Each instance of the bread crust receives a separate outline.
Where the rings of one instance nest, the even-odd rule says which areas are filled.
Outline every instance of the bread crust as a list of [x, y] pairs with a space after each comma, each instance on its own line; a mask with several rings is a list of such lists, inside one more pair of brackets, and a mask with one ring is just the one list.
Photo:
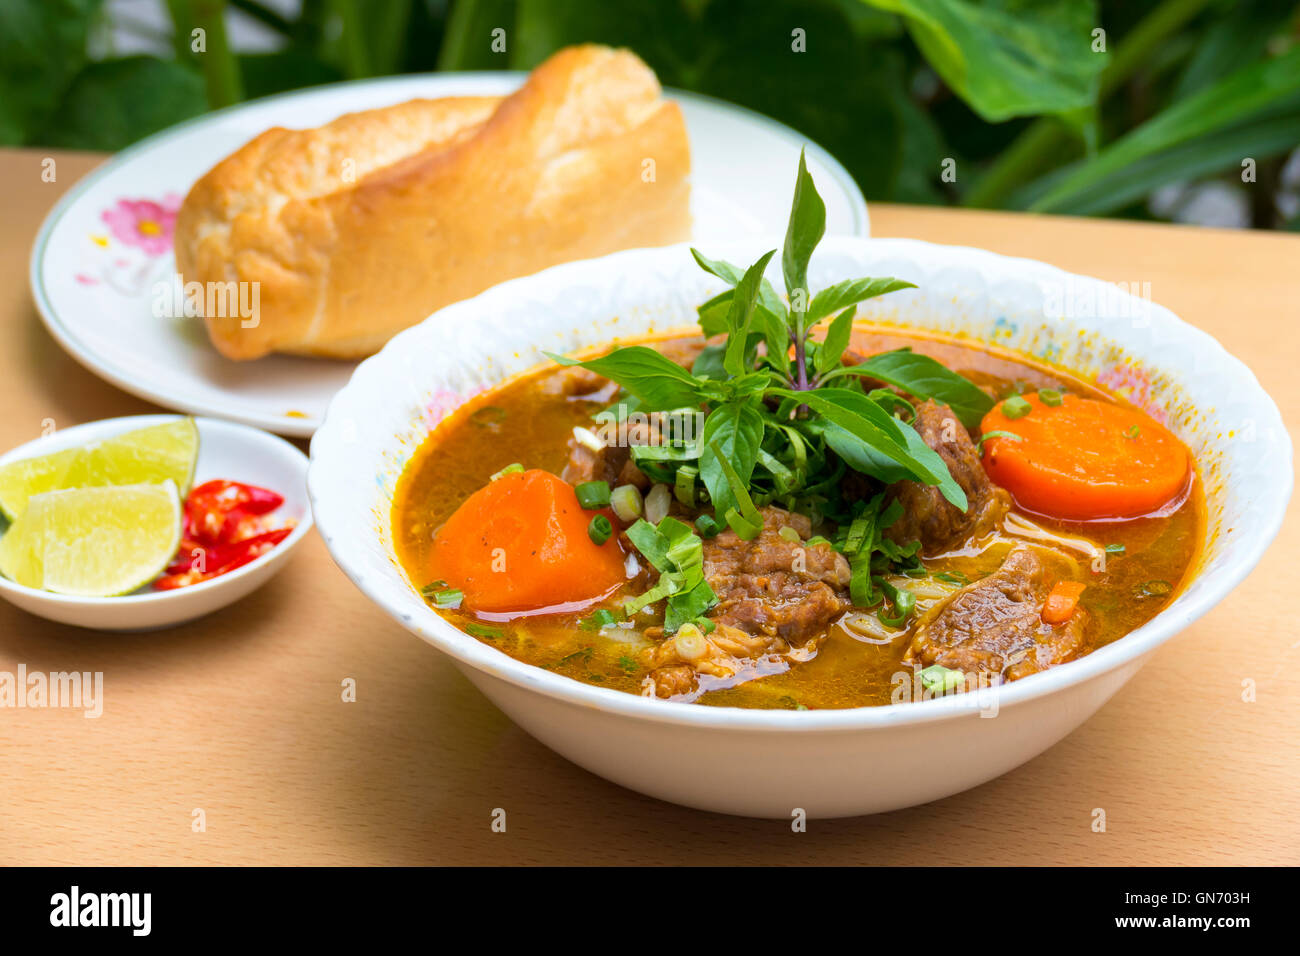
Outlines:
[[597, 46], [564, 49], [536, 69], [520, 89], [507, 98], [467, 97], [415, 101], [344, 116], [316, 130], [266, 130], [195, 183], [178, 214], [175, 241], [178, 268], [185, 282], [258, 282], [260, 310], [256, 326], [246, 329], [239, 315], [204, 317], [215, 348], [232, 359], [253, 359], [275, 351], [352, 359], [373, 353], [399, 330], [498, 282], [563, 262], [628, 248], [677, 242], [689, 236], [689, 149], [680, 109], [663, 98], [654, 74], [632, 53]]

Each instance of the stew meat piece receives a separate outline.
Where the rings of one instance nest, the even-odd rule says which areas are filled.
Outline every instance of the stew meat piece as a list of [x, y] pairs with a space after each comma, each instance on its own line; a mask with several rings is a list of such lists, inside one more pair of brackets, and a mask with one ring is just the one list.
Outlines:
[[704, 572], [720, 603], [710, 616], [719, 623], [730, 625], [750, 634], [776, 635], [797, 646], [818, 635], [851, 605], [846, 592], [851, 577], [847, 560], [825, 543], [808, 548], [803, 542], [790, 541], [780, 535], [780, 528], [790, 526], [805, 540], [812, 534], [808, 517], [771, 507], [762, 508], [763, 529], [756, 538], [747, 542], [729, 529], [704, 542]]
[[657, 697], [668, 698], [696, 691], [699, 672], [724, 679], [770, 655], [782, 655], [824, 633], [829, 624], [851, 606], [846, 591], [851, 576], [847, 560], [824, 543], [811, 547], [780, 536], [781, 527], [792, 527], [803, 540], [812, 534], [808, 517], [769, 507], [762, 509], [763, 529], [756, 538], [747, 542], [729, 529], [703, 543], [705, 575], [720, 602], [710, 615], [716, 626], [708, 638], [706, 656], [686, 663], [677, 656], [673, 639], [669, 637], [649, 652], [647, 661], [651, 669], [647, 686]]
[[[658, 442], [657, 430], [652, 423], [632, 423], [625, 425], [626, 440], [621, 444], [608, 444], [602, 449], [594, 451], [571, 437], [568, 443], [569, 459], [561, 476], [572, 485], [601, 479], [613, 486], [630, 483], [645, 491], [652, 483], [631, 460], [629, 446]], [[609, 380], [579, 366], [573, 366], [552, 377], [551, 387], [567, 397], [581, 397], [604, 402], [613, 401], [617, 390]], [[677, 364], [690, 369], [703, 346], [701, 341], [669, 341], [657, 344], [655, 349]]]
[[932, 556], [959, 548], [968, 541], [991, 532], [1009, 509], [1011, 502], [1009, 494], [990, 481], [968, 432], [948, 407], [929, 400], [919, 405], [913, 425], [926, 444], [941, 456], [953, 477], [967, 494], [968, 508], [965, 514], [947, 501], [937, 487], [910, 481], [901, 481], [892, 486], [892, 494], [903, 507], [903, 516], [884, 532], [886, 536], [900, 544], [920, 539], [923, 555]]
[[1051, 585], [1043, 560], [1032, 548], [1016, 547], [994, 573], [961, 589], [917, 628], [904, 660], [926, 666], [936, 664], [969, 674], [985, 674], [1015, 680], [1085, 654], [1084, 627], [1086, 612], [1079, 608], [1066, 623], [1053, 626], [1041, 621], [1041, 611]]

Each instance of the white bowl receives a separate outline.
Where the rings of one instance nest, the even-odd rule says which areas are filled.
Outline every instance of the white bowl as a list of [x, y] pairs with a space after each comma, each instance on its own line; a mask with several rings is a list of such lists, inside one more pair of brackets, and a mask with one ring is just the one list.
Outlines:
[[[157, 629], [189, 621], [230, 605], [266, 582], [285, 566], [290, 553], [314, 524], [305, 494], [306, 456], [292, 444], [253, 427], [207, 418], [195, 418], [201, 440], [194, 484], [221, 478], [257, 485], [280, 493], [286, 501], [275, 514], [298, 522], [289, 536], [270, 551], [246, 565], [207, 581], [169, 591], [143, 590], [134, 594], [104, 598], [71, 596], [30, 588], [0, 577], [0, 595], [27, 612], [62, 623], [101, 630], [123, 631]], [[60, 430], [0, 455], [0, 463], [41, 455], [103, 439], [119, 433], [176, 420], [181, 416], [161, 414], [107, 419]]]
[[[1255, 565], [1280, 526], [1292, 486], [1291, 445], [1276, 407], [1247, 368], [1211, 339], [1164, 309], [1117, 291], [1114, 286], [1032, 261], [913, 241], [835, 238], [822, 243], [809, 274], [813, 288], [849, 277], [894, 275], [920, 286], [866, 304], [859, 318], [965, 335], [1060, 365], [1117, 389], [1165, 421], [1197, 455], [1208, 500], [1207, 540], [1188, 584], [1165, 610], [1131, 634], [1072, 663], [976, 694], [850, 710], [770, 711], [674, 704], [592, 686], [517, 661], [455, 628], [425, 605], [394, 555], [389, 518], [394, 487], [408, 459], [437, 421], [476, 392], [545, 360], [541, 350], [563, 351], [693, 324], [695, 306], [722, 288], [695, 265], [685, 247], [630, 251], [562, 266], [506, 283], [445, 309], [400, 335], [360, 367], [332, 404], [312, 442], [308, 489], [320, 531], [336, 562], [368, 597], [417, 635], [452, 657], [471, 680], [522, 728], [579, 765], [620, 784], [677, 803], [726, 813], [787, 818], [799, 807], [811, 816], [832, 817], [884, 811], [933, 800], [985, 782], [1037, 755], [1081, 724], [1130, 678], [1156, 648], [1220, 601]], [[748, 263], [775, 243], [703, 250], [733, 262]]]

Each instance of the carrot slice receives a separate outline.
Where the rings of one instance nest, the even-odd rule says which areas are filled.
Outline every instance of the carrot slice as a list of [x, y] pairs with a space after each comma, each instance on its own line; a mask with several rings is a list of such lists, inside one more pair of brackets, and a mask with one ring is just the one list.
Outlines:
[[592, 518], [600, 512], [583, 510], [572, 486], [553, 474], [535, 469], [501, 476], [469, 497], [436, 533], [431, 554], [431, 578], [441, 579], [464, 593], [463, 606], [471, 610], [489, 612], [525, 612], [592, 601], [609, 593], [626, 579], [624, 557], [616, 534], [597, 546], [587, 531]]
[[1189, 452], [1175, 436], [1149, 416], [1137, 409], [1067, 394], [1058, 405], [1044, 405], [1036, 393], [1023, 396], [1009, 410], [1007, 401], [998, 404], [982, 419], [982, 432], [1008, 431], [1020, 438], [991, 437], [984, 442], [983, 465], [993, 481], [1008, 490], [1022, 508], [1044, 515], [1075, 520], [1136, 517], [1155, 512], [1185, 490], [1191, 465]]
[[1064, 580], [1056, 583], [1049, 593], [1041, 613], [1043, 621], [1052, 625], [1062, 624], [1069, 620], [1076, 610], [1080, 596], [1086, 588], [1086, 584], [1075, 581]]

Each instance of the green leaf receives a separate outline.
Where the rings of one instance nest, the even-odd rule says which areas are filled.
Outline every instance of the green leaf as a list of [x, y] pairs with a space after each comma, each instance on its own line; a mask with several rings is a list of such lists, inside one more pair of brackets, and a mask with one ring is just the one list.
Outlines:
[[38, 141], [36, 135], [45, 127], [72, 79], [86, 63], [87, 40], [101, 4], [100, 0], [5, 0], [0, 6], [0, 145], [14, 146]]
[[1294, 115], [1300, 104], [1300, 49], [1300, 45], [1275, 59], [1249, 64], [1213, 86], [1178, 102], [1104, 149], [1094, 158], [1083, 163], [1031, 206], [1036, 211], [1064, 211], [1094, 190], [1104, 190], [1108, 183], [1122, 184], [1132, 164], [1202, 137], [1222, 136], [1226, 129], [1243, 126], [1250, 120], [1276, 119]]
[[764, 424], [761, 414], [753, 404], [746, 402], [734, 402], [721, 405], [711, 412], [705, 422], [701, 435], [700, 477], [708, 490], [716, 513], [724, 515], [728, 508], [740, 508], [741, 501], [734, 493], [719, 455], [725, 456], [729, 466], [737, 475], [742, 487], [748, 485], [751, 478], [764, 432]]
[[782, 253], [782, 266], [787, 295], [791, 301], [792, 331], [796, 341], [802, 341], [808, 324], [805, 314], [792, 308], [801, 294], [807, 311], [808, 304], [807, 270], [813, 252], [824, 234], [826, 213], [825, 206], [807, 169], [805, 156], [802, 149], [791, 211]]
[[962, 424], [971, 429], [975, 428], [995, 403], [986, 393], [971, 382], [930, 357], [918, 354], [905, 348], [871, 356], [859, 365], [833, 370], [826, 378], [838, 377], [843, 374], [862, 374], [881, 380], [921, 399], [930, 399], [949, 406]]
[[195, 73], [173, 62], [144, 55], [90, 64], [77, 75], [43, 134], [42, 142], [49, 146], [93, 150], [119, 150], [144, 137], [207, 111], [204, 81]]
[[1091, 32], [1098, 24], [1096, 4], [1088, 0], [894, 0], [864, 0], [872, 6], [899, 14], [925, 57], [946, 83], [984, 119], [991, 122], [1040, 113], [1059, 113], [1090, 105], [1096, 99], [1099, 75], [1108, 61], [1108, 54], [1093, 52]]
[[841, 427], [864, 442], [873, 449], [909, 469], [912, 478], [926, 484], [936, 485], [947, 500], [965, 512], [967, 506], [966, 496], [960, 485], [953, 479], [941, 457], [922, 442], [913, 441], [906, 433], [914, 429], [889, 415], [884, 409], [861, 393], [839, 388], [821, 388], [809, 391], [773, 390], [777, 394], [787, 396], [808, 405], [832, 423]]
[[853, 321], [856, 311], [856, 306], [850, 305], [831, 322], [817, 355], [816, 369], [819, 374], [823, 374], [838, 365], [850, 341]]
[[583, 361], [576, 360], [548, 352], [544, 354], [563, 366], [580, 366], [616, 382], [641, 401], [649, 411], [670, 409], [698, 405], [702, 399], [702, 382], [683, 368], [649, 347], [636, 345], [617, 349], [604, 357]]
[[450, 7], [436, 66], [440, 71], [497, 70], [512, 68], [509, 42], [505, 51], [493, 49], [492, 30], [499, 28], [507, 31], [507, 37], [517, 44], [522, 35], [519, 31], [510, 29], [515, 25], [517, 0], [456, 0]]
[[[789, 336], [786, 320], [786, 307], [769, 281], [764, 277], [760, 280], [755, 315], [768, 347], [768, 353], [781, 370], [789, 366], [786, 352]], [[707, 338], [728, 330], [727, 321], [735, 289], [725, 291], [712, 298], [698, 308], [700, 327]], [[701, 268], [735, 287], [743, 280], [745, 272], [729, 262], [710, 259], [692, 247], [691, 253]]]
[[725, 352], [725, 342], [706, 346], [699, 352], [692, 366], [691, 373], [694, 377], [715, 381], [723, 381], [729, 378], [723, 364], [723, 359]]
[[866, 278], [841, 281], [825, 288], [813, 296], [808, 312], [807, 322], [810, 326], [823, 318], [848, 306], [892, 292], [916, 287], [914, 283], [890, 277]]
[[747, 270], [736, 287], [729, 310], [727, 322], [729, 334], [726, 350], [724, 354], [724, 368], [730, 376], [739, 376], [746, 370], [745, 359], [750, 328], [764, 270], [777, 250], [772, 250], [764, 255]]

